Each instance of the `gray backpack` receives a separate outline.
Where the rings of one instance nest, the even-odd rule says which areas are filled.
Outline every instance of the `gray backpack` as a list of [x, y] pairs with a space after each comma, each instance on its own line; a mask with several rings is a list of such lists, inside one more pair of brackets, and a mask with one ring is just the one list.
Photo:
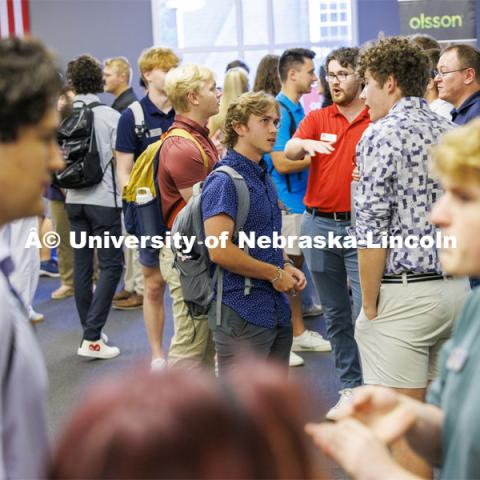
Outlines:
[[[221, 325], [221, 310], [223, 291], [223, 269], [217, 265], [212, 279], [210, 273], [211, 262], [209, 256], [208, 250], [204, 243], [205, 239], [201, 208], [201, 192], [205, 182], [198, 182], [193, 187], [193, 193], [186, 205], [177, 216], [171, 230], [172, 236], [176, 234], [190, 238], [196, 237], [191, 251], [186, 252], [185, 246], [178, 248], [172, 245], [174, 256], [174, 266], [178, 271], [184, 300], [192, 316], [206, 315], [214, 296], [214, 286], [216, 282], [217, 288], [216, 323]], [[237, 171], [228, 166], [220, 166], [209, 175], [226, 174], [231, 178], [235, 185], [238, 205], [233, 236], [234, 244], [238, 239], [239, 232], [242, 231], [249, 212], [250, 198], [248, 188], [244, 179]], [[245, 278], [245, 295], [250, 294], [252, 283], [251, 278]], [[245, 246], [244, 250], [247, 254], [249, 247]]]

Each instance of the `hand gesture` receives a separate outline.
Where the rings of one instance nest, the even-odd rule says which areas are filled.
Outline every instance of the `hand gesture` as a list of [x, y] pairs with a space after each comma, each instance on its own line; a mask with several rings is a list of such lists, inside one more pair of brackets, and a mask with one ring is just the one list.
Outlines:
[[335, 150], [331, 142], [320, 141], [314, 140], [303, 140], [302, 146], [306, 154], [313, 157], [318, 153], [323, 154], [330, 154]]

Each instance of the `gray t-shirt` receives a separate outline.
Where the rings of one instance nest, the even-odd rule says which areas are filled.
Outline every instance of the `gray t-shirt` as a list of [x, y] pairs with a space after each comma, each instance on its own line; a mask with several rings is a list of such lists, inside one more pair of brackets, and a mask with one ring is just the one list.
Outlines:
[[[0, 238], [0, 380], [1, 384], [0, 407], [0, 478], [41, 478], [48, 453], [48, 445], [46, 415], [47, 375], [43, 358], [32, 328], [28, 319], [26, 309], [12, 292], [7, 279], [13, 268], [8, 248]], [[10, 356], [12, 341], [14, 337], [14, 353]], [[9, 364], [11, 366], [7, 380], [6, 372]]]
[[476, 479], [480, 477], [480, 408], [480, 289], [476, 289], [471, 293], [466, 302], [455, 329], [452, 339], [445, 344], [441, 352], [440, 361], [440, 376], [432, 383], [427, 396], [427, 402], [436, 405], [444, 411], [444, 419], [442, 433], [443, 464], [440, 479]]
[[[109, 207], [121, 206], [121, 201], [117, 178], [115, 178], [117, 201], [117, 205], [115, 205], [114, 189], [114, 184], [112, 176], [113, 155], [113, 151], [116, 141], [116, 137], [117, 127], [120, 116], [119, 112], [107, 106], [102, 105], [93, 108], [95, 135], [104, 175], [100, 183], [88, 188], [67, 190], [66, 199], [66, 204], [78, 204], [93, 205]], [[76, 95], [73, 102], [82, 101], [88, 104], [95, 102], [99, 102], [99, 98], [95, 95], [91, 94], [85, 95]]]

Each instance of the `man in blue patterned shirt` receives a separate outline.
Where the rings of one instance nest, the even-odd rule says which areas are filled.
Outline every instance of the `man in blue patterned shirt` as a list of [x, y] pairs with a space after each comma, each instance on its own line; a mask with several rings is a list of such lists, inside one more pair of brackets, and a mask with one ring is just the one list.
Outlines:
[[[273, 359], [282, 363], [287, 367], [292, 343], [291, 313], [285, 292], [294, 295], [304, 289], [306, 283], [303, 273], [294, 266], [282, 249], [271, 246], [263, 248], [258, 244], [246, 253], [232, 241], [238, 205], [235, 185], [229, 176], [219, 173], [208, 176], [202, 191], [202, 213], [206, 236], [220, 237], [223, 232], [228, 232], [228, 239], [225, 245], [209, 249], [210, 259], [224, 269], [221, 321], [217, 322], [215, 301], [209, 311], [209, 324], [212, 331], [216, 349], [219, 374], [235, 363], [237, 352], [247, 349], [264, 358]], [[248, 236], [253, 233], [257, 239], [263, 236], [270, 239], [281, 233], [281, 213], [277, 194], [273, 182], [268, 174], [263, 155], [272, 151], [276, 139], [280, 116], [279, 105], [273, 97], [263, 92], [243, 94], [229, 106], [225, 124], [225, 143], [229, 149], [227, 155], [217, 166], [225, 165], [234, 169], [244, 178], [250, 194], [249, 211], [242, 231]], [[250, 294], [245, 292], [245, 277], [253, 279]]]
[[[364, 52], [359, 63], [359, 73], [366, 83], [362, 94], [373, 122], [363, 135], [357, 147], [357, 162], [360, 172], [360, 179], [354, 199], [357, 216], [356, 229], [363, 308], [357, 320], [355, 335], [359, 348], [365, 383], [391, 387], [416, 399], [424, 400], [426, 385], [437, 375], [437, 359], [440, 348], [450, 336], [454, 320], [462, 306], [468, 287], [467, 279], [453, 279], [442, 276], [437, 250], [434, 245], [418, 244], [421, 238], [435, 237], [436, 231], [429, 219], [432, 206], [441, 194], [440, 184], [430, 176], [428, 166], [430, 145], [436, 144], [441, 134], [452, 127], [451, 123], [431, 111], [422, 97], [429, 78], [429, 62], [417, 47], [411, 45], [407, 39], [395, 37], [377, 42]], [[399, 461], [416, 473], [424, 476], [430, 473], [428, 467], [402, 444], [394, 450]], [[396, 236], [403, 241], [410, 237], [410, 249], [403, 245], [386, 248], [366, 248], [369, 234], [372, 242], [380, 245], [383, 235]]]

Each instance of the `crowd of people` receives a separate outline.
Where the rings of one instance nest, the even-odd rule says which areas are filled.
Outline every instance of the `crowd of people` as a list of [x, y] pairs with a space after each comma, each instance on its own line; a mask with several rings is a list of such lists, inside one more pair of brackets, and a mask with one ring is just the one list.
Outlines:
[[[184, 64], [170, 48], [151, 47], [137, 60], [145, 94], [139, 101], [130, 85], [131, 67], [123, 56], [100, 61], [87, 54], [71, 60], [63, 77], [53, 56], [38, 40], [13, 38], [0, 40], [0, 157], [5, 164], [0, 173], [0, 293], [3, 307], [0, 316], [0, 478], [323, 478], [325, 454], [336, 462], [353, 478], [432, 478], [434, 468], [440, 468], [440, 478], [480, 478], [477, 456], [480, 440], [475, 427], [478, 329], [478, 284], [480, 223], [480, 114], [480, 51], [462, 43], [442, 49], [432, 37], [387, 37], [361, 47], [341, 47], [330, 52], [316, 75], [313, 50], [297, 47], [263, 58], [250, 92], [248, 67], [241, 59], [227, 65], [222, 91], [212, 70], [202, 65]], [[45, 411], [47, 374], [30, 320], [35, 320], [32, 303], [40, 268], [54, 274], [50, 259], [40, 260], [37, 248], [23, 248], [32, 225], [50, 215], [62, 242], [57, 254], [61, 285], [51, 296], [58, 300], [74, 295], [82, 333], [77, 355], [111, 360], [121, 353], [104, 332], [111, 309], [142, 309], [151, 355], [150, 369], [103, 384], [74, 412], [51, 455], [48, 447]], [[214, 289], [204, 312], [192, 311], [177, 263], [179, 250], [142, 243], [138, 249], [112, 244], [106, 247], [77, 243], [78, 238], [137, 235], [146, 227], [138, 214], [133, 219], [122, 213], [122, 195], [144, 163], [150, 169], [153, 199], [164, 233], [175, 229], [175, 221], [199, 197], [204, 236], [226, 240], [207, 246]], [[309, 404], [307, 387], [286, 379], [287, 367], [304, 364], [299, 351], [332, 352], [340, 388], [338, 402], [329, 408], [325, 423], [315, 423], [319, 406]], [[166, 291], [171, 296], [174, 333], [167, 353], [162, 350]], [[325, 104], [305, 114], [301, 99], [319, 81]], [[289, 241], [284, 249], [267, 242], [245, 247], [239, 241], [240, 232], [269, 240], [280, 234]], [[305, 327], [304, 317], [323, 313], [327, 338]], [[106, 91], [116, 97], [111, 107], [101, 103], [97, 94]], [[456, 241], [441, 247], [423, 240], [451, 237]], [[72, 161], [82, 148], [88, 154]]]

